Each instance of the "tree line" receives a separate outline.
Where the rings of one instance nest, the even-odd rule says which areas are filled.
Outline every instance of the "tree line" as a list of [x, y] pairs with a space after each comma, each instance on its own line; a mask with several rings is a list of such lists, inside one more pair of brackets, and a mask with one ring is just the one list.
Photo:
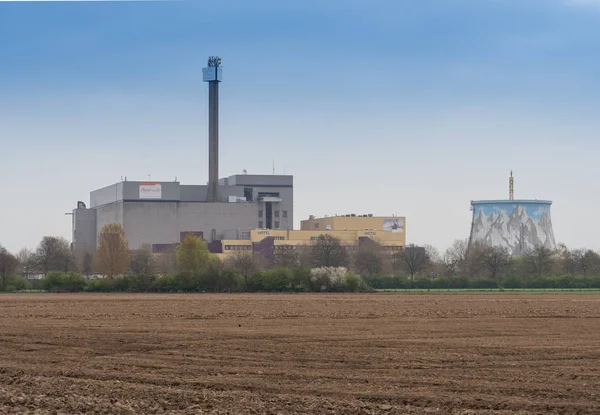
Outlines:
[[[411, 245], [392, 252], [375, 240], [366, 240], [350, 250], [334, 237], [325, 233], [307, 246], [276, 246], [271, 259], [248, 252], [237, 252], [224, 261], [211, 254], [203, 240], [190, 234], [173, 250], [155, 256], [148, 245], [130, 251], [122, 226], [110, 223], [100, 231], [96, 252], [86, 253], [79, 261], [74, 258], [68, 243], [64, 238], [44, 237], [34, 252], [24, 249], [15, 255], [0, 246], [0, 291], [18, 291], [30, 287], [55, 291], [138, 291], [142, 292], [237, 291], [368, 291], [372, 289], [399, 288], [600, 288], [600, 255], [592, 250], [570, 250], [563, 243], [555, 250], [538, 247], [517, 258], [512, 257], [507, 249], [477, 245], [469, 247], [468, 240], [458, 240], [442, 254], [431, 246], [418, 247]], [[40, 282], [28, 279], [32, 274], [43, 274]]]

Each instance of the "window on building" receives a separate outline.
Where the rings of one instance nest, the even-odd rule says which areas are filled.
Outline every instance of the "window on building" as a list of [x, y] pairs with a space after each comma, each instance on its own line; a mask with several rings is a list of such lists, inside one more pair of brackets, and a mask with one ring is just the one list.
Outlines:
[[317, 236], [312, 236], [311, 239], [311, 241], [315, 241], [318, 240], [319, 237]]
[[253, 188], [244, 188], [244, 196], [248, 202], [252, 202], [253, 200]]
[[275, 221], [274, 224], [275, 229], [279, 229], [280, 227], [280, 223], [279, 221]]
[[263, 229], [264, 227], [264, 223], [263, 221], [259, 221], [258, 223], [258, 227], [259, 229]]
[[275, 218], [279, 218], [280, 212], [279, 210], [275, 210], [274, 212], [274, 216]]
[[277, 236], [272, 238], [275, 240], [285, 240], [285, 237], [281, 236]]
[[319, 229], [319, 225], [320, 225], [318, 222], [314, 224], [314, 229]]
[[288, 216], [288, 211], [284, 210], [283, 212], [282, 210], [282, 216], [283, 218], [287, 218]]
[[263, 210], [259, 210], [258, 213], [258, 217], [261, 218], [263, 217]]

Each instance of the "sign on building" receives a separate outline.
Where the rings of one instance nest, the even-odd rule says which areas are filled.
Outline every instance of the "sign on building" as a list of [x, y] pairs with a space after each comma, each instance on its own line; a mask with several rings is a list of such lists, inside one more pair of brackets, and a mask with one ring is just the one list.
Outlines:
[[404, 232], [404, 224], [402, 219], [395, 219], [391, 220], [384, 220], [383, 223], [383, 231], [400, 232]]
[[141, 182], [139, 189], [139, 199], [162, 199], [162, 193], [161, 184], [156, 182]]

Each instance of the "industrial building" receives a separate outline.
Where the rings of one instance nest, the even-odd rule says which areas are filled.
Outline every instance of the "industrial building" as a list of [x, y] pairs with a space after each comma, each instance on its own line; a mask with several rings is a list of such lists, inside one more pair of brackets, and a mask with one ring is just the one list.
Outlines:
[[121, 225], [125, 232], [130, 249], [136, 249], [147, 243], [156, 253], [166, 250], [179, 243], [188, 232], [203, 238], [209, 244], [226, 239], [250, 239], [250, 230], [258, 228], [287, 230], [293, 228], [293, 177], [288, 175], [235, 175], [219, 181], [218, 191], [225, 202], [206, 202], [208, 185], [183, 185], [178, 182], [145, 182], [123, 181], [91, 192], [89, 207], [82, 203], [73, 212], [73, 251], [79, 259], [86, 252], [95, 252], [97, 236], [103, 226], [113, 223]]
[[376, 217], [372, 215], [345, 215], [319, 218], [312, 217], [301, 222], [301, 230], [254, 229], [250, 233], [250, 238], [246, 240], [222, 240], [219, 253], [221, 257], [226, 258], [239, 252], [252, 252], [268, 258], [276, 255], [277, 248], [282, 246], [293, 247], [303, 247], [310, 246], [321, 235], [327, 234], [339, 239], [342, 245], [351, 251], [359, 248], [362, 242], [373, 241], [378, 243], [386, 250], [390, 252], [398, 251], [406, 245], [406, 236], [405, 227], [406, 221], [404, 217]]
[[293, 229], [293, 177], [288, 175], [237, 175], [219, 179], [219, 85], [222, 80], [221, 58], [210, 56], [207, 67], [203, 69], [203, 80], [209, 84], [209, 149], [208, 166], [209, 180], [206, 185], [183, 185], [178, 182], [155, 182], [123, 181], [91, 192], [89, 207], [81, 201], [73, 211], [72, 236], [74, 255], [80, 259], [87, 252], [95, 252], [99, 232], [107, 224], [115, 223], [123, 226], [130, 250], [146, 245], [152, 246], [153, 252], [161, 252], [179, 243], [186, 234], [190, 232], [202, 237], [209, 245], [210, 249], [219, 245], [218, 241], [226, 239], [250, 239], [250, 230], [258, 228], [271, 229]]
[[389, 250], [396, 250], [405, 245], [405, 217], [374, 217], [370, 215], [349, 215], [319, 218], [312, 217], [302, 222], [300, 230], [293, 230], [294, 216], [293, 175], [254, 175], [242, 174], [219, 179], [218, 165], [219, 133], [219, 85], [222, 79], [221, 58], [210, 57], [207, 68], [203, 68], [203, 78], [209, 85], [209, 150], [208, 165], [209, 179], [207, 185], [184, 185], [178, 182], [125, 180], [91, 192], [89, 206], [81, 201], [73, 211], [72, 238], [74, 255], [81, 261], [85, 253], [96, 251], [98, 235], [106, 224], [120, 224], [124, 230], [130, 250], [150, 245], [154, 253], [169, 252], [190, 232], [206, 240], [210, 252], [225, 257], [240, 251], [248, 251], [270, 257], [278, 245], [308, 245], [322, 234], [327, 233], [338, 238], [350, 249], [359, 246], [361, 241], [376, 240]]
[[535, 248], [541, 246], [554, 250], [556, 246], [551, 217], [551, 201], [543, 200], [514, 200], [514, 179], [511, 171], [509, 182], [509, 200], [483, 200], [471, 202], [471, 209], [473, 213], [469, 246], [478, 245], [507, 248], [512, 256], [521, 256]]

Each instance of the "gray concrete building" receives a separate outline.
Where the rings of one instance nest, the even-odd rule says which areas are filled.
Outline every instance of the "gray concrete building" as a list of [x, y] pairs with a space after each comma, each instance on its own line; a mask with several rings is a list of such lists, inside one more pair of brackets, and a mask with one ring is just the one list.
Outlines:
[[178, 182], [151, 182], [123, 181], [91, 192], [89, 207], [78, 202], [78, 208], [73, 210], [73, 253], [81, 259], [85, 252], [95, 252], [98, 234], [105, 225], [113, 223], [120, 224], [124, 229], [130, 249], [135, 249], [145, 244], [152, 245], [154, 253], [176, 244], [189, 232], [202, 236], [207, 243], [228, 239], [250, 239], [250, 229], [293, 229], [293, 175], [233, 175], [219, 180], [220, 202], [206, 202], [208, 185], [183, 185]]

